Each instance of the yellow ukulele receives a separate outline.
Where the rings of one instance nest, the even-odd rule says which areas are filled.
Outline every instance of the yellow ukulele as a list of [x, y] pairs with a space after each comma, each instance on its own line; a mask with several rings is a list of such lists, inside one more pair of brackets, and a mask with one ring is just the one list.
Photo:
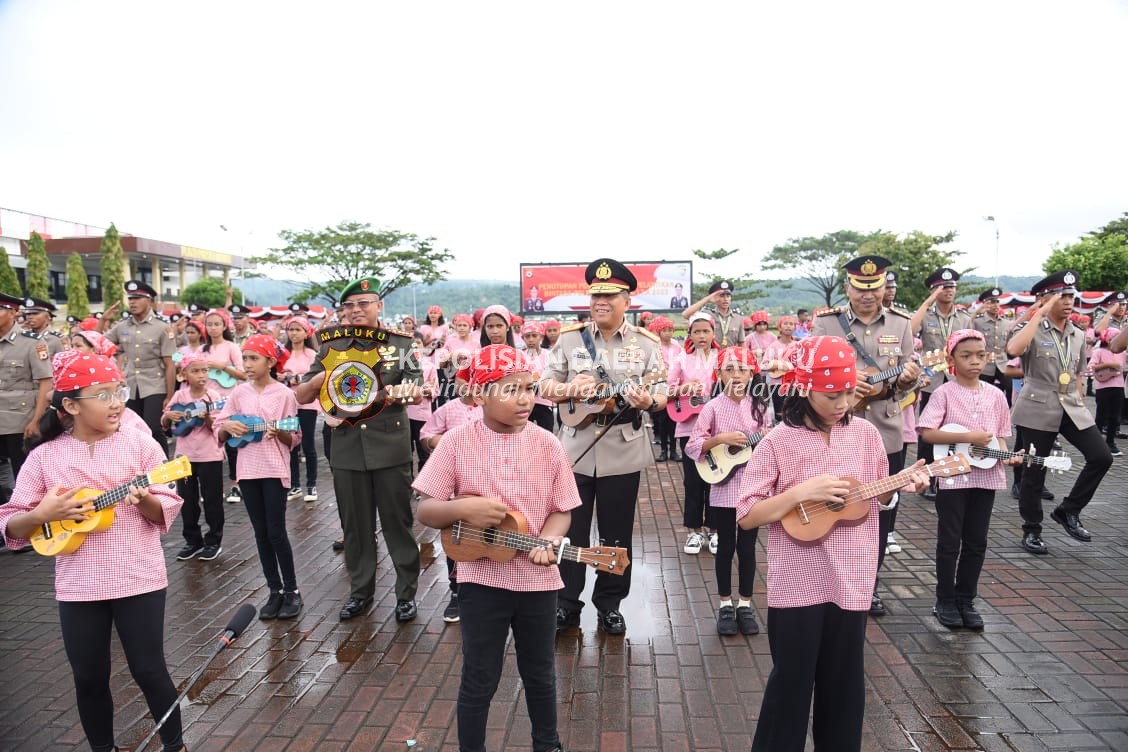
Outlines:
[[181, 456], [160, 466], [144, 476], [140, 476], [121, 486], [105, 492], [94, 489], [80, 489], [73, 498], [80, 500], [89, 500], [94, 508], [89, 518], [80, 521], [72, 520], [52, 521], [43, 525], [31, 537], [32, 546], [37, 553], [46, 556], [53, 556], [72, 553], [79, 548], [87, 534], [107, 530], [115, 519], [114, 505], [127, 497], [131, 488], [146, 488], [153, 484], [165, 484], [191, 475], [191, 464], [186, 457]]

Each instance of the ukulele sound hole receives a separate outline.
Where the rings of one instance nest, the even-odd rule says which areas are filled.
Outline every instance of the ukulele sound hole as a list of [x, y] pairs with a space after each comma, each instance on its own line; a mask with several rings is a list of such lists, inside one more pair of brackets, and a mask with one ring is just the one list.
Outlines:
[[828, 509], [833, 512], [838, 512], [842, 510], [845, 506], [845, 502], [835, 501], [828, 501], [824, 503]]

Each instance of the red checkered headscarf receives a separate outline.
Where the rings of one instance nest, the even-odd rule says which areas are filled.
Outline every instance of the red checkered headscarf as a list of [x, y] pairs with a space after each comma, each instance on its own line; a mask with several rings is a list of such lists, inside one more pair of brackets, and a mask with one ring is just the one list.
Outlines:
[[56, 354], [52, 360], [52, 377], [55, 391], [61, 393], [74, 392], [86, 387], [115, 382], [124, 382], [126, 379], [113, 358], [95, 353], [85, 353], [75, 350], [65, 350]]
[[770, 314], [765, 310], [761, 310], [754, 312], [751, 316], [751, 320], [754, 325], [760, 323], [770, 324]]
[[483, 386], [497, 381], [506, 376], [516, 373], [532, 372], [532, 364], [522, 352], [511, 346], [503, 344], [495, 344], [486, 346], [476, 353], [469, 368], [470, 386]]
[[725, 347], [719, 354], [716, 367], [716, 373], [719, 374], [726, 364], [730, 362], [737, 362], [742, 363], [750, 367], [754, 375], [760, 373], [760, 366], [752, 352], [747, 348], [742, 345]]
[[659, 334], [664, 329], [671, 329], [675, 328], [674, 322], [667, 317], [659, 315], [652, 319], [646, 326], [647, 330], [655, 334]]
[[819, 336], [802, 339], [787, 357], [794, 367], [780, 378], [781, 392], [789, 392], [792, 387], [799, 390], [831, 393], [852, 390], [856, 382], [856, 359], [854, 350], [844, 338], [833, 336]]
[[276, 360], [276, 369], [281, 370], [289, 357], [289, 352], [278, 344], [277, 340], [270, 336], [261, 334], [255, 334], [248, 338], [242, 348], [243, 352], [249, 350], [257, 353], [268, 359], [272, 358]]

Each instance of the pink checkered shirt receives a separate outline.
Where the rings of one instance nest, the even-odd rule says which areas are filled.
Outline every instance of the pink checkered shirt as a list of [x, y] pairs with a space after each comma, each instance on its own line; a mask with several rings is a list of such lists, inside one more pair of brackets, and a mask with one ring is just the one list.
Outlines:
[[[316, 359], [318, 354], [317, 350], [307, 346], [299, 350], [292, 351], [285, 365], [284, 370], [299, 376], [304, 376], [309, 370], [312, 364]], [[308, 403], [298, 405], [300, 409], [305, 409], [320, 410], [320, 403], [316, 397]]]
[[478, 405], [464, 403], [461, 399], [456, 398], [448, 401], [434, 411], [420, 431], [420, 439], [425, 440], [435, 436], [442, 436], [451, 430], [472, 420], [480, 420], [482, 410]]
[[[222, 461], [225, 456], [225, 451], [216, 438], [215, 434], [205, 425], [200, 425], [187, 434], [176, 439], [176, 452], [186, 457], [192, 462], [207, 462]], [[170, 401], [170, 405], [193, 403], [197, 398], [192, 398], [189, 386], [183, 384]], [[206, 399], [215, 402], [224, 397], [217, 390], [206, 388]]]
[[[260, 393], [250, 382], [242, 382], [229, 393], [226, 405], [213, 419], [213, 430], [217, 438], [225, 420], [235, 414], [251, 416], [270, 421], [296, 416], [298, 406], [292, 390], [278, 382], [271, 382]], [[237, 480], [273, 478], [281, 479], [285, 488], [290, 486], [290, 447], [275, 439], [264, 438], [259, 441], [247, 444], [239, 448], [236, 471]], [[301, 438], [300, 430], [293, 430], [292, 435], [292, 446], [299, 445]]]
[[[793, 608], [831, 602], [846, 610], [864, 611], [869, 608], [877, 571], [878, 519], [878, 501], [871, 498], [869, 515], [861, 523], [848, 526], [836, 525], [826, 537], [815, 543], [800, 543], [788, 536], [779, 522], [769, 524], [767, 549], [768, 569], [767, 581], [768, 605], [775, 608]], [[846, 426], [837, 425], [832, 428], [829, 447], [819, 432], [783, 425], [775, 427], [757, 447], [741, 478], [737, 517], [743, 518], [756, 503], [777, 495], [812, 477], [823, 474], [851, 477], [864, 484], [886, 477], [888, 464], [880, 434], [871, 423], [855, 418]]]
[[[740, 431], [752, 436], [763, 428], [763, 421], [755, 419], [752, 414], [753, 399], [746, 396], [738, 402], [726, 395], [720, 395], [707, 403], [697, 417], [693, 431], [685, 448], [686, 455], [697, 461], [703, 458], [702, 446], [707, 439], [725, 432]], [[718, 508], [736, 508], [740, 497], [740, 481], [745, 467], [739, 467], [724, 483], [712, 486], [709, 492], [709, 505]], [[770, 406], [765, 406], [762, 417], [765, 421], [770, 413]]]
[[[215, 361], [226, 363], [235, 368], [243, 370], [242, 350], [232, 341], [224, 340], [221, 344], [211, 346], [209, 352], [201, 352], [208, 362]], [[236, 387], [225, 388], [213, 379], [208, 379], [208, 388], [225, 395]]]
[[[717, 350], [710, 350], [708, 357], [700, 358], [694, 353], [683, 353], [683, 357], [670, 366], [668, 372], [667, 381], [670, 388], [677, 387], [691, 381], [701, 382], [706, 398], [710, 394], [715, 380], [714, 370], [717, 362]], [[675, 425], [675, 437], [691, 437], [694, 425], [698, 419], [699, 415]]]
[[[581, 502], [569, 459], [558, 439], [553, 435], [530, 423], [519, 433], [505, 434], [494, 432], [479, 419], [450, 431], [429, 458], [412, 486], [421, 494], [436, 499], [446, 500], [456, 496], [473, 495], [499, 499], [526, 517], [529, 535], [537, 536], [549, 514], [579, 508]], [[563, 585], [557, 566], [543, 566], [532, 563], [526, 553], [518, 553], [511, 561], [500, 563], [484, 559], [457, 564], [458, 580], [515, 591], [543, 591], [560, 589]]]
[[[547, 369], [550, 355], [550, 351], [541, 347], [535, 355], [526, 350], [525, 353], [533, 366], [533, 370], [538, 379], [544, 374]], [[535, 404], [547, 406], [551, 408], [556, 404], [552, 401], [540, 396], [538, 390], [538, 395], [535, 399]]]
[[[164, 514], [164, 524], [151, 523], [132, 503], [118, 503], [114, 508], [114, 522], [107, 530], [89, 534], [74, 553], [54, 557], [56, 598], [60, 601], [100, 601], [134, 596], [166, 588], [168, 584], [161, 535], [168, 532], [183, 502], [171, 485], [150, 485], [148, 490], [160, 501]], [[7, 523], [14, 515], [31, 511], [53, 487], [86, 488], [108, 491], [152, 470], [165, 463], [166, 457], [150, 433], [124, 429], [94, 444], [92, 452], [88, 444], [67, 433], [34, 449], [23, 463], [10, 502], [0, 507], [0, 530], [4, 531], [8, 547], [14, 549], [27, 545], [27, 541], [7, 536]]]
[[[1011, 436], [1011, 425], [1010, 412], [1003, 392], [993, 385], [980, 382], [978, 389], [969, 389], [952, 380], [937, 388], [917, 420], [917, 429], [926, 428], [937, 429], [946, 424], [953, 423], [963, 426], [969, 430], [982, 430], [991, 432], [997, 437], [1005, 438]], [[940, 491], [973, 488], [992, 490], [1002, 490], [1008, 487], [1005, 467], [1000, 461], [988, 469], [972, 467], [970, 473], [943, 478], [939, 482]]]
[[[417, 404], [407, 405], [406, 412], [409, 420], [425, 422], [431, 417], [433, 411], [432, 407], [433, 397], [424, 398]], [[422, 385], [428, 385], [433, 389], [437, 390], [439, 385], [436, 367], [430, 357], [420, 356], [419, 361], [422, 373]]]

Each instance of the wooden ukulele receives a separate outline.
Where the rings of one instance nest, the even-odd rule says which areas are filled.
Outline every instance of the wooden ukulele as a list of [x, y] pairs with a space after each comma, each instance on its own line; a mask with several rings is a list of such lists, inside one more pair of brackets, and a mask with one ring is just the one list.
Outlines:
[[507, 562], [514, 558], [518, 552], [529, 552], [536, 548], [548, 546], [556, 551], [557, 561], [571, 561], [586, 564], [600, 571], [622, 576], [630, 562], [625, 548], [598, 547], [580, 548], [565, 543], [558, 547], [545, 540], [528, 535], [528, 524], [523, 514], [513, 509], [507, 511], [506, 517], [498, 526], [485, 529], [472, 526], [461, 520], [442, 530], [441, 537], [444, 552], [453, 560], [467, 562], [485, 558], [497, 562]]
[[[908, 363], [880, 371], [871, 366], [859, 370], [859, 375], [864, 376], [864, 380], [871, 385], [881, 385], [881, 389], [877, 392], [866, 397], [855, 397], [850, 409], [855, 412], [863, 411], [871, 402], [888, 398], [893, 387], [891, 383], [903, 373]], [[922, 353], [919, 365], [930, 375], [935, 372], [947, 370], [947, 358], [942, 350], [937, 349], [929, 352]], [[919, 378], [917, 384], [921, 383]]]
[[[1035, 465], [1044, 466], [1048, 471], [1059, 473], [1070, 470], [1072, 465], [1071, 458], [1063, 452], [1051, 452], [1050, 456], [1043, 457], [1032, 454], [1020, 454], [1016, 452], [999, 450], [999, 441], [994, 436], [985, 448], [968, 443], [940, 444], [934, 445], [935, 458], [940, 458], [951, 455], [963, 455], [967, 457], [970, 465], [977, 468], [986, 469], [993, 467], [1000, 459], [1005, 460], [1021, 456], [1025, 465]], [[952, 423], [941, 426], [940, 431], [963, 433], [969, 430], [958, 424]]]
[[181, 456], [161, 465], [147, 474], [106, 492], [93, 489], [80, 489], [73, 498], [80, 500], [90, 500], [93, 510], [86, 520], [64, 520], [45, 523], [31, 537], [31, 544], [36, 552], [46, 557], [72, 553], [80, 547], [87, 534], [107, 530], [115, 519], [114, 505], [128, 496], [131, 488], [146, 488], [154, 484], [165, 484], [191, 475], [191, 464], [186, 457]]
[[743, 447], [736, 447], [725, 444], [719, 444], [710, 449], [703, 458], [695, 463], [700, 477], [708, 484], [715, 485], [725, 482], [735, 470], [748, 462], [752, 455], [754, 448], [771, 428], [767, 428], [752, 435], [747, 435], [748, 443]]
[[559, 408], [560, 419], [564, 425], [579, 429], [587, 426], [597, 414], [614, 412], [616, 398], [622, 395], [631, 383], [644, 388], [665, 382], [665, 374], [645, 377], [638, 381], [630, 380], [617, 384], [600, 383], [596, 396], [586, 399], [575, 399], [560, 403]]
[[[850, 489], [841, 501], [802, 501], [791, 510], [779, 521], [789, 536], [799, 542], [816, 542], [828, 535], [836, 524], [858, 524], [869, 515], [869, 500], [876, 497], [884, 501], [891, 497], [894, 492], [908, 483], [911, 475], [918, 468], [909, 468], [897, 474], [863, 485], [853, 478], [842, 478], [850, 484]], [[949, 477], [970, 473], [970, 464], [964, 455], [954, 455], [939, 460], [922, 468], [930, 477]]]

